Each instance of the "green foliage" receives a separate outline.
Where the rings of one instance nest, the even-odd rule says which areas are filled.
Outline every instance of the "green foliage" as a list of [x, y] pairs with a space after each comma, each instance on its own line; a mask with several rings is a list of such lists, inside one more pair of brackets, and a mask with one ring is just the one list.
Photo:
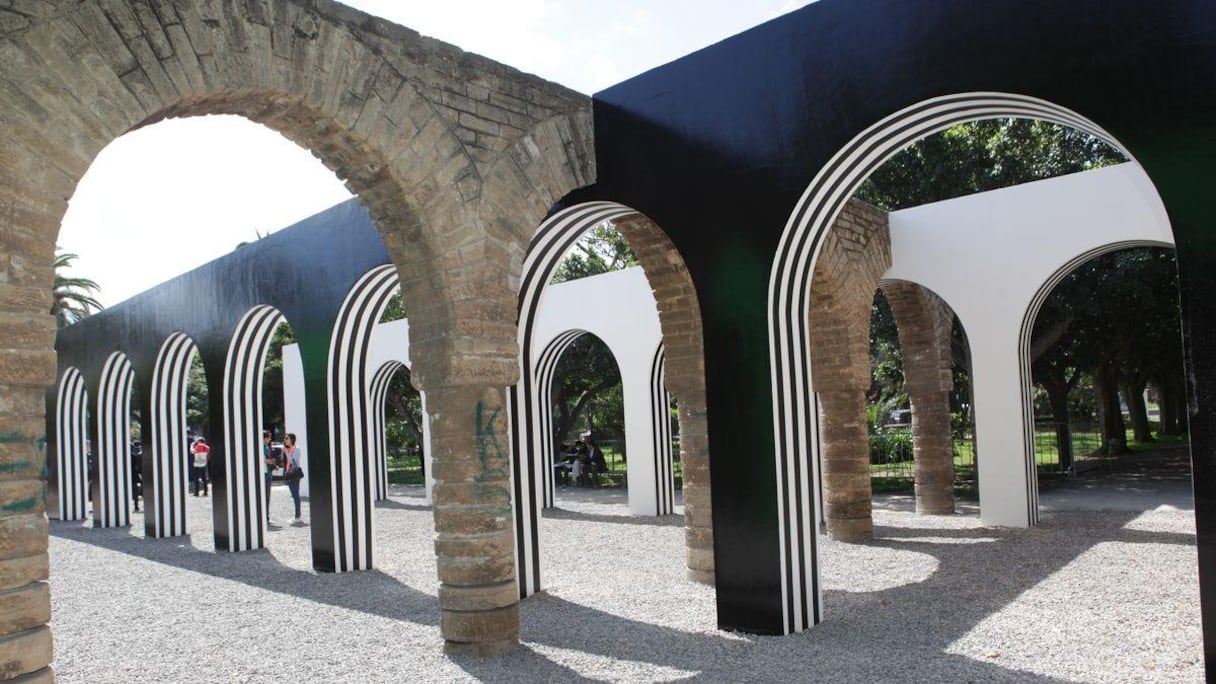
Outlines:
[[388, 302], [378, 322], [383, 323], [406, 319], [407, 317], [403, 303], [401, 290], [399, 288], [392, 296]]
[[886, 162], [863, 183], [856, 194], [859, 199], [891, 211], [1086, 170], [1127, 161], [1120, 152], [1102, 141], [1078, 131], [1047, 122], [1024, 119], [995, 119], [961, 124], [913, 143]]
[[611, 223], [605, 222], [587, 232], [575, 245], [558, 266], [551, 279], [550, 283], [560, 283], [609, 272], [621, 270], [640, 264], [625, 240]]
[[879, 429], [869, 435], [870, 462], [875, 465], [896, 462], [913, 461], [913, 441], [911, 431], [907, 429], [901, 429], [891, 430]]
[[297, 343], [294, 331], [288, 322], [284, 320], [275, 330], [271, 338], [263, 370], [262, 404], [263, 408], [263, 425], [279, 434], [286, 431], [285, 419], [282, 350], [283, 346]]
[[588, 333], [579, 337], [566, 348], [556, 366], [552, 396], [555, 419], [555, 440], [560, 443], [582, 422], [582, 426], [593, 432], [620, 430], [616, 435], [623, 435], [623, 404], [620, 372], [615, 359], [604, 343], [595, 335]]
[[208, 390], [204, 366], [200, 356], [195, 354], [188, 372], [187, 385], [187, 425], [199, 430], [205, 435], [211, 435], [208, 401]]
[[79, 258], [75, 253], [56, 252], [53, 262], [55, 272], [50, 313], [56, 318], [57, 327], [63, 328], [102, 309], [102, 305], [93, 295], [100, 290], [99, 285], [91, 279], [66, 276], [63, 272], [70, 268], [73, 261]]
[[424, 447], [422, 428], [422, 405], [421, 396], [417, 389], [412, 386], [409, 368], [403, 367], [395, 373], [391, 380], [385, 396], [386, 447], [391, 453], [406, 450], [417, 451]]

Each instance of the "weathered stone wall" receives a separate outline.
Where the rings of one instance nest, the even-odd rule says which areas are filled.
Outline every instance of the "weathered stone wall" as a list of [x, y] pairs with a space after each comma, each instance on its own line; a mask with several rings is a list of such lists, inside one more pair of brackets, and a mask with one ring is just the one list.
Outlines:
[[654, 294], [658, 308], [666, 358], [666, 388], [678, 397], [681, 459], [683, 466], [683, 496], [685, 509], [687, 565], [689, 579], [710, 584], [714, 579], [713, 541], [703, 343], [699, 303], [690, 275], [674, 245], [662, 230], [646, 217], [638, 214], [616, 222], [616, 227], [636, 254]]
[[948, 514], [954, 512], [953, 482], [954, 478], [953, 445], [950, 418], [949, 393], [953, 385], [951, 349], [953, 314], [942, 299], [922, 286], [906, 282], [886, 282], [882, 286], [896, 320], [902, 353], [905, 388], [909, 396], [912, 412], [916, 512], [926, 514]]
[[871, 495], [867, 428], [865, 414], [865, 394], [870, 384], [869, 336], [871, 304], [881, 276], [891, 265], [890, 237], [886, 212], [856, 200], [849, 200], [825, 238], [812, 275], [809, 329], [813, 389], [819, 397], [822, 471], [827, 529], [834, 538], [847, 541], [863, 540], [872, 536]]
[[507, 468], [495, 458], [479, 458], [505, 435], [506, 421], [486, 423], [502, 405], [502, 389], [517, 379], [516, 296], [520, 266], [532, 232], [552, 202], [595, 178], [589, 101], [584, 96], [326, 0], [179, 0], [172, 3], [100, 0], [93, 2], [28, 2], [0, 4], [0, 224], [0, 388], [0, 591], [16, 612], [0, 625], [0, 674], [49, 676], [50, 636], [46, 623], [46, 524], [36, 443], [43, 435], [44, 388], [54, 380], [53, 323], [49, 315], [53, 252], [60, 221], [77, 183], [98, 152], [121, 133], [169, 117], [232, 112], [265, 124], [310, 150], [356, 192], [368, 208], [398, 268], [411, 317], [415, 383], [427, 391], [435, 445], [437, 553], [440, 565], [442, 629], [449, 650], [478, 653], [508, 650], [519, 638], [515, 602], [499, 589], [513, 581], [513, 570], [503, 560], [511, 543]]

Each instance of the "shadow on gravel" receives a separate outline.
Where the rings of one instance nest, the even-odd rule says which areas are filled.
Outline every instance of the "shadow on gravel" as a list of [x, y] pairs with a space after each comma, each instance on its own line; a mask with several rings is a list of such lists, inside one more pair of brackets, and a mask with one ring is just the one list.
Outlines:
[[[529, 598], [521, 615], [521, 628], [528, 644], [497, 663], [491, 660], [453, 659], [469, 674], [481, 680], [498, 681], [517, 667], [526, 667], [528, 672], [551, 672], [552, 679], [541, 677], [538, 681], [588, 681], [536, 650], [537, 645], [603, 656], [606, 670], [615, 672], [614, 677], [628, 679], [631, 662], [641, 666], [637, 672], [652, 672], [655, 667], [668, 669], [663, 681], [906, 681], [974, 681], [1059, 682], [1066, 681], [1010, 670], [999, 665], [936, 652], [928, 654], [901, 646], [880, 651], [859, 648], [855, 639], [837, 629], [828, 634], [817, 629], [788, 637], [741, 634], [687, 632], [633, 620], [542, 593]], [[867, 633], [865, 643], [875, 643]]]
[[658, 516], [643, 516], [621, 515], [589, 513], [573, 511], [559, 508], [551, 508], [542, 510], [542, 518], [547, 519], [552, 519], [578, 521], [582, 522], [665, 527], [682, 527], [685, 523], [684, 515], [677, 514]]
[[343, 573], [317, 573], [302, 571], [285, 566], [267, 549], [237, 553], [201, 551], [191, 546], [190, 536], [154, 539], [133, 536], [127, 528], [89, 528], [74, 522], [51, 521], [50, 534], [56, 537], [94, 546], [182, 569], [245, 584], [278, 593], [387, 618], [431, 626], [439, 625], [437, 597], [417, 590], [378, 570]]

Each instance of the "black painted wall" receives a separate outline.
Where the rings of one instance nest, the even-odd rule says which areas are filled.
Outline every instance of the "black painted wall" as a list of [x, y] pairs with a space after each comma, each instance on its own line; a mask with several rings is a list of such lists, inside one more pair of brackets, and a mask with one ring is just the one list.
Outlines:
[[1142, 163], [1163, 197], [1178, 241], [1193, 406], [1191, 418], [1208, 669], [1216, 667], [1216, 458], [1216, 328], [1216, 242], [1209, 205], [1216, 172], [1216, 3], [1193, 1], [1072, 0], [824, 0], [594, 95], [598, 182], [566, 199], [567, 205], [590, 199], [616, 200], [648, 215], [672, 238], [691, 271], [701, 303], [704, 327], [720, 626], [758, 632], [777, 632], [781, 624], [773, 429], [766, 313], [768, 281], [780, 235], [801, 193], [826, 161], [866, 127], [903, 108], [933, 97], [961, 92], [998, 91], [1031, 95], [1071, 108], [1109, 130]]
[[[197, 345], [206, 370], [211, 418], [212, 473], [215, 502], [226, 494], [222, 387], [229, 341], [240, 319], [253, 307], [264, 304], [277, 308], [292, 326], [300, 346], [308, 405], [310, 502], [315, 568], [328, 571], [334, 570], [329, 460], [329, 431], [326, 370], [332, 329], [339, 307], [353, 284], [370, 269], [391, 261], [365, 209], [352, 199], [311, 217], [59, 331], [56, 342], [60, 373], [69, 366], [82, 370], [93, 407], [103, 362], [114, 350], [128, 355], [135, 369], [136, 392], [143, 407], [150, 406], [151, 375], [161, 344], [174, 332], [186, 333]], [[226, 548], [227, 517], [223, 506], [213, 506], [217, 547]], [[149, 411], [142, 412], [144, 436], [151, 435]], [[152, 449], [145, 449], [143, 467], [150, 474]], [[89, 430], [96, 445], [96, 410]], [[50, 424], [47, 435], [53, 441], [55, 432]], [[260, 461], [260, 453], [248, 455]]]

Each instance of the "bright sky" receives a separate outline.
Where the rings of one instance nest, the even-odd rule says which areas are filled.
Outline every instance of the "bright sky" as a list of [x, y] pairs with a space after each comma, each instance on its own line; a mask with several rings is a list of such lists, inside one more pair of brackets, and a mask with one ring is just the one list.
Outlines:
[[[80, 255], [68, 275], [94, 279], [102, 288], [98, 300], [109, 306], [234, 250], [237, 244], [278, 230], [350, 197], [346, 190], [311, 154], [270, 130], [238, 117], [208, 117], [166, 121], [125, 135], [102, 151], [81, 181], [65, 215], [58, 243], [63, 250]], [[802, 6], [809, 0], [612, 0], [344, 0], [350, 5], [466, 49], [589, 94]]]

